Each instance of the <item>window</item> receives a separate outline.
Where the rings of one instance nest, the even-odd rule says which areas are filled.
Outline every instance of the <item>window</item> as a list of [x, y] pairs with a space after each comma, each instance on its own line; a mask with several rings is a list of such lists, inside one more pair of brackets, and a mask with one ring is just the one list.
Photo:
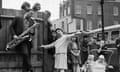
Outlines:
[[87, 14], [92, 14], [92, 7], [93, 6], [89, 5], [87, 7]]
[[66, 15], [68, 15], [68, 8], [66, 6]]
[[102, 26], [102, 22], [100, 18], [98, 21], [98, 28], [101, 28]]
[[69, 24], [67, 24], [67, 32], [69, 32]]
[[89, 30], [92, 30], [92, 21], [89, 21]]
[[83, 30], [83, 19], [80, 20], [80, 26], [81, 24], [80, 28], [81, 26], [81, 30]]
[[98, 6], [98, 15], [101, 15], [101, 6]]
[[76, 19], [76, 29], [79, 30], [83, 30], [83, 19]]
[[76, 19], [76, 30], [80, 30], [80, 19]]
[[115, 25], [119, 24], [119, 22], [115, 20], [114, 22], [114, 26]]
[[54, 24], [54, 29], [56, 29], [56, 24]]
[[66, 9], [64, 9], [64, 16], [66, 16]]
[[68, 9], [68, 16], [70, 13], [70, 7], [66, 8]]
[[78, 5], [75, 5], [75, 14], [81, 14], [81, 7], [78, 3]]
[[62, 28], [64, 31], [64, 22], [62, 22]]
[[62, 9], [62, 17], [64, 17], [64, 9]]
[[89, 20], [87, 22], [87, 30], [92, 30], [92, 22], [93, 21]]
[[68, 19], [66, 19], [66, 24], [68, 24]]
[[119, 14], [119, 12], [118, 7], [114, 6], [113, 9], [113, 14], [114, 16], [118, 16]]

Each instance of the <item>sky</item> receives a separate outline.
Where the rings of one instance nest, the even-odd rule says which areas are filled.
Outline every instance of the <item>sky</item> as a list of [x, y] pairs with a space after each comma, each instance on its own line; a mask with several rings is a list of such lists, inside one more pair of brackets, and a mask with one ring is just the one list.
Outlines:
[[41, 11], [49, 10], [50, 11], [52, 15], [51, 16], [51, 20], [58, 19], [59, 17], [59, 5], [61, 1], [62, 3], [62, 0], [3, 0], [2, 4], [3, 2], [3, 8], [14, 9], [18, 9], [19, 10], [22, 4], [22, 3], [26, 1], [30, 3], [32, 7], [36, 2], [37, 2], [41, 4]]

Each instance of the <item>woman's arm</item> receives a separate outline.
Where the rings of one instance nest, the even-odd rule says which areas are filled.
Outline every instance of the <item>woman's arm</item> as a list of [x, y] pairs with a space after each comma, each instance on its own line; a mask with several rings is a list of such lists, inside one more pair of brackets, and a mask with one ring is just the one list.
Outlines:
[[66, 36], [71, 37], [72, 37], [76, 35], [85, 34], [89, 34], [89, 32], [87, 32], [81, 31], [83, 32], [78, 31], [72, 34], [69, 34]]
[[47, 45], [41, 45], [40, 47], [46, 48], [50, 48], [54, 46], [55, 46], [55, 42], [52, 43]]

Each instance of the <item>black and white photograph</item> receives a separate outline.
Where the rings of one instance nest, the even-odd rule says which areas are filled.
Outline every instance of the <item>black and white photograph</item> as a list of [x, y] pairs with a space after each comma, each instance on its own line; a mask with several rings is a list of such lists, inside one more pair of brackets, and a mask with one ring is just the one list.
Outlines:
[[0, 72], [120, 72], [120, 0], [0, 0]]

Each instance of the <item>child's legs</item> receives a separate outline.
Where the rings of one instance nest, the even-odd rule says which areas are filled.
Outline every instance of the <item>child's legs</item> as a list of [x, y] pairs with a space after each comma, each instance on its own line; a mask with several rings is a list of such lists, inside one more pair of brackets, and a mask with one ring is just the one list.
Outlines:
[[60, 72], [65, 72], [65, 69], [60, 69]]
[[77, 68], [80, 68], [78, 66], [80, 65], [78, 64], [73, 64], [73, 72], [80, 72], [78, 70], [81, 70]]

